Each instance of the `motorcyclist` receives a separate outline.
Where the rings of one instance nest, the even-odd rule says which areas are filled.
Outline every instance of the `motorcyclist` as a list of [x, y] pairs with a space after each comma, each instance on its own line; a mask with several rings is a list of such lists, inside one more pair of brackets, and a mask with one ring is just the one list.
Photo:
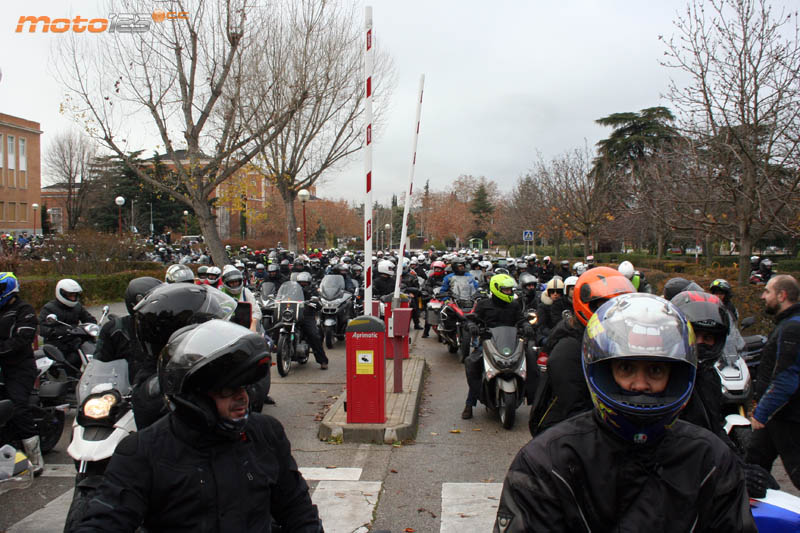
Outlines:
[[571, 312], [573, 307], [573, 297], [575, 286], [577, 282], [578, 278], [577, 276], [569, 276], [564, 279], [564, 289], [565, 309]]
[[393, 262], [389, 260], [383, 259], [378, 262], [377, 271], [377, 275], [374, 280], [373, 287], [373, 296], [377, 299], [394, 292], [395, 278], [395, 266]]
[[735, 306], [732, 300], [732, 289], [730, 283], [726, 280], [722, 278], [713, 280], [709, 288], [709, 292], [721, 299], [726, 308], [730, 313], [735, 323], [738, 323], [739, 317], [738, 311]]
[[572, 269], [573, 275], [578, 277], [582, 275], [587, 269], [586, 264], [580, 261], [579, 262], [575, 262], [572, 267]]
[[569, 260], [561, 260], [559, 269], [558, 269], [555, 274], [565, 280], [572, 275], [572, 273]]
[[527, 272], [538, 279], [541, 274], [541, 267], [538, 263], [538, 259], [536, 254], [531, 254], [527, 256], [526, 261], [527, 264], [526, 271]]
[[541, 275], [539, 276], [539, 280], [543, 283], [549, 282], [553, 277], [555, 273], [555, 269], [550, 256], [545, 256], [542, 261]]
[[652, 293], [652, 289], [650, 285], [641, 273], [635, 269], [631, 262], [626, 260], [620, 263], [617, 269], [630, 280], [637, 292]]
[[150, 425], [160, 418], [166, 411], [156, 377], [158, 357], [172, 333], [185, 326], [215, 319], [229, 320], [234, 314], [237, 302], [214, 287], [180, 284], [163, 284], [152, 289], [145, 296], [134, 308], [134, 317], [136, 337], [144, 351], [144, 358], [134, 378], [132, 401], [136, 425], [139, 430]]
[[219, 288], [221, 281], [220, 277], [222, 272], [220, 268], [216, 266], [210, 266], [207, 271], [207, 275], [208, 285], [217, 288]]
[[158, 279], [151, 277], [139, 277], [130, 281], [125, 291], [124, 300], [128, 315], [121, 317], [112, 314], [108, 315], [108, 320], [101, 328], [93, 358], [99, 361], [108, 362], [120, 359], [124, 359], [128, 362], [129, 380], [133, 385], [136, 376], [145, 360], [145, 353], [136, 336], [134, 321], [134, 308], [151, 290], [163, 284]]
[[574, 415], [591, 409], [591, 398], [585, 384], [580, 366], [581, 352], [581, 343], [586, 325], [598, 307], [608, 300], [620, 295], [635, 292], [634, 288], [627, 279], [615, 269], [607, 267], [595, 267], [579, 277], [575, 286], [573, 298], [573, 312], [571, 317], [563, 320], [551, 333], [544, 350], [549, 354], [547, 362], [547, 371], [537, 389], [537, 396], [530, 413], [529, 428], [533, 436]]
[[454, 276], [463, 276], [469, 279], [471, 283], [476, 290], [479, 289], [479, 285], [473, 276], [466, 271], [466, 265], [464, 259], [457, 257], [451, 261], [452, 272], [445, 276], [440, 293], [448, 294], [450, 290], [450, 285]]
[[537, 334], [538, 340], [538, 345], [544, 345], [551, 331], [561, 319], [565, 308], [564, 291], [564, 285], [563, 280], [559, 277], [554, 277], [547, 282], [545, 291], [540, 295], [540, 302], [537, 308], [538, 326]]
[[249, 328], [254, 332], [258, 332], [262, 317], [262, 313], [254, 294], [248, 288], [244, 286], [244, 278], [241, 272], [236, 268], [227, 264], [223, 270], [221, 290], [238, 302], [250, 303], [249, 324], [240, 324]]
[[303, 291], [306, 304], [299, 325], [314, 355], [316, 362], [320, 364], [320, 368], [324, 370], [328, 369], [329, 362], [323, 346], [322, 339], [316, 319], [316, 312], [320, 306], [316, 303], [315, 292], [313, 286], [312, 275], [308, 272], [300, 272], [297, 276], [297, 281]]
[[694, 282], [681, 277], [676, 277], [668, 279], [665, 283], [663, 290], [663, 298], [669, 300], [681, 292], [688, 291], [697, 291], [702, 292], [703, 290], [698, 284]]
[[283, 259], [279, 264], [279, 270], [282, 275], [288, 279], [292, 273], [290, 261], [287, 259]]
[[266, 277], [265, 281], [271, 282], [275, 285], [276, 291], [288, 278], [283, 275], [280, 271], [280, 267], [276, 264], [272, 263], [267, 266], [266, 271]]
[[[508, 326], [515, 327], [524, 318], [522, 305], [519, 299], [514, 299], [514, 290], [517, 284], [512, 277], [504, 274], [492, 276], [489, 282], [490, 298], [480, 299], [475, 305], [469, 326], [471, 335], [474, 337], [480, 334], [480, 327], [487, 329], [499, 326]], [[479, 398], [483, 365], [482, 354], [480, 350], [475, 350], [464, 360], [468, 391], [465, 406], [461, 415], [461, 419], [470, 419], [473, 415], [473, 409]]]
[[261, 263], [257, 263], [255, 269], [253, 276], [255, 282], [259, 284], [265, 280], [267, 276], [266, 275], [266, 270], [265, 265]]
[[165, 276], [165, 283], [190, 283], [194, 284], [195, 280], [194, 272], [185, 264], [175, 264], [168, 267]]
[[511, 465], [503, 485], [494, 531], [511, 533], [542, 530], [561, 531], [717, 531], [756, 532], [742, 470], [733, 451], [707, 430], [677, 419], [690, 396], [695, 382], [696, 358], [692, 332], [681, 312], [668, 302], [651, 294], [624, 294], [598, 307], [583, 336], [583, 357], [577, 357], [594, 409], [577, 415], [531, 440], [518, 454]]
[[593, 255], [587, 255], [585, 259], [584, 263], [586, 266], [586, 270], [591, 269], [596, 267], [595, 256]]
[[12, 272], [0, 272], [0, 367], [5, 385], [0, 391], [0, 398], [11, 400], [14, 406], [12, 417], [6, 424], [4, 430], [11, 441], [19, 439], [33, 467], [34, 475], [43, 473], [44, 464], [41, 451], [39, 434], [30, 409], [30, 397], [37, 375], [37, 371], [32, 346], [35, 339], [38, 322], [34, 308], [19, 297], [19, 281]]
[[207, 277], [208, 269], [209, 267], [206, 265], [200, 265], [197, 270], [197, 277], [194, 282], [199, 285], [205, 285], [209, 284]]
[[348, 264], [344, 263], [338, 263], [333, 273], [340, 275], [344, 279], [345, 285], [345, 291], [349, 292], [353, 295], [356, 291], [357, 285], [352, 278], [350, 274], [350, 268]]
[[129, 435], [117, 447], [103, 476], [103, 481], [76, 532], [136, 531], [140, 526], [149, 531], [274, 531], [272, 520], [284, 531], [319, 533], [322, 527], [316, 507], [312, 504], [308, 487], [291, 454], [291, 447], [281, 424], [271, 416], [249, 412], [247, 386], [257, 382], [267, 374], [270, 360], [267, 345], [261, 336], [230, 322], [216, 320], [185, 328], [171, 336], [159, 359], [158, 373], [159, 383], [171, 406], [170, 413], [152, 426]]
[[766, 284], [771, 278], [773, 274], [772, 270], [773, 262], [768, 258], [763, 258], [760, 263], [758, 271], [760, 275], [761, 281]]
[[519, 285], [522, 290], [521, 299], [525, 311], [538, 308], [539, 298], [538, 283], [536, 277], [531, 274], [526, 270], [520, 274], [519, 281]]
[[[83, 291], [80, 285], [72, 279], [62, 279], [57, 284], [55, 290], [56, 299], [50, 301], [41, 308], [39, 315], [40, 332], [45, 342], [54, 346], [60, 350], [70, 364], [77, 368], [81, 368], [81, 362], [77, 352], [80, 340], [69, 335], [70, 326], [76, 326], [81, 323], [96, 323], [96, 318], [84, 308], [79, 300]], [[56, 322], [47, 322], [47, 316], [51, 314], [55, 314], [58, 321], [68, 324], [69, 326]]]
[[420, 307], [421, 289], [422, 281], [411, 266], [411, 261], [407, 258], [403, 258], [403, 270], [400, 281], [402, 291], [410, 297], [410, 306], [412, 310], [412, 320], [415, 330], [422, 330], [423, 328], [420, 323]]
[[[445, 263], [437, 260], [432, 263], [432, 267], [424, 284], [422, 290], [425, 295], [425, 303], [433, 297], [434, 289], [441, 286], [443, 283], [445, 272]], [[425, 338], [429, 337], [430, 330], [432, 325], [428, 321], [427, 313], [426, 313], [424, 330], [423, 331], [422, 337]]]

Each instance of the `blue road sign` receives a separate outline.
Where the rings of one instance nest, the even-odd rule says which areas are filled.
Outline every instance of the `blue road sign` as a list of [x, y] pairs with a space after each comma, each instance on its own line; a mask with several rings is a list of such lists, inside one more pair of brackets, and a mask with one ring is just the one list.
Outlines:
[[524, 230], [523, 233], [523, 241], [533, 241], [534, 239], [534, 234], [533, 230]]

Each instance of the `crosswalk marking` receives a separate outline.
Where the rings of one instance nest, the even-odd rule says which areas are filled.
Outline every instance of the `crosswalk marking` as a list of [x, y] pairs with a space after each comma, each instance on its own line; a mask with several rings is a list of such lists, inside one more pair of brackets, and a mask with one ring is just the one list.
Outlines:
[[491, 531], [494, 523], [501, 494], [502, 483], [442, 483], [442, 505], [440, 533], [462, 533], [466, 531]]
[[338, 468], [300, 467], [299, 469], [306, 481], [357, 481], [361, 478], [362, 468]]
[[349, 533], [367, 531], [372, 521], [374, 508], [377, 504], [382, 484], [378, 481], [371, 482], [363, 481], [319, 481], [312, 495], [312, 501], [318, 506], [320, 517], [327, 533]]

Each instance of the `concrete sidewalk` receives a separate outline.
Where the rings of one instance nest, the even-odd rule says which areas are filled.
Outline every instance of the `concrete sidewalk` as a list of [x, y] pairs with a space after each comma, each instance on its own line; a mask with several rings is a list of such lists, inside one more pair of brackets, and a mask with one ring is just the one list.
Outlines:
[[418, 424], [418, 415], [424, 378], [425, 360], [411, 355], [409, 359], [403, 360], [403, 393], [392, 393], [394, 385], [394, 360], [385, 360], [385, 398], [386, 420], [385, 424], [348, 424], [345, 408], [346, 390], [342, 393], [337, 401], [333, 404], [321, 423], [318, 435], [321, 440], [336, 439], [341, 438], [343, 442], [382, 443], [388, 444], [415, 438]]

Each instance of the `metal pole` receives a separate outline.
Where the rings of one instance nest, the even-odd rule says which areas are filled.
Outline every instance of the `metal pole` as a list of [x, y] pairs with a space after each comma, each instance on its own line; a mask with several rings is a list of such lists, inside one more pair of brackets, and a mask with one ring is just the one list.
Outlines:
[[121, 211], [121, 206], [118, 206], [118, 232], [121, 237], [122, 234], [122, 230]]
[[372, 47], [372, 6], [365, 6], [365, 52], [364, 56], [365, 74], [365, 152], [366, 197], [364, 207], [364, 270], [365, 280], [364, 303], [364, 313], [368, 316], [372, 316], [372, 264], [371, 260], [373, 241], [372, 198], [372, 129], [373, 111], [372, 78], [374, 58], [374, 51]]
[[153, 235], [154, 233], [153, 214], [152, 202], [150, 202], [150, 234]]
[[304, 252], [305, 254], [308, 250], [307, 242], [306, 223], [306, 202], [304, 201], [302, 202], [303, 220], [303, 228], [304, 248]]

